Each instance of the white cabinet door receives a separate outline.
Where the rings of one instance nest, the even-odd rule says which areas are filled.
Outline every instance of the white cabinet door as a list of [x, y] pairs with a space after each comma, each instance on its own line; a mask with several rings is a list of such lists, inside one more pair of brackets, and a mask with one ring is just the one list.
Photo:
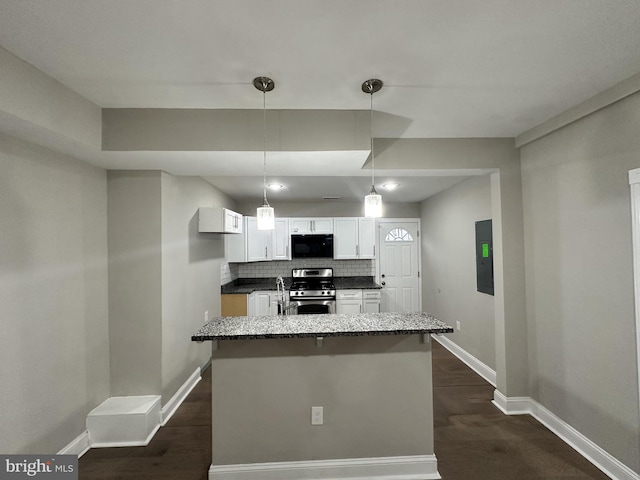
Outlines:
[[242, 215], [228, 209], [220, 207], [202, 207], [198, 209], [199, 232], [204, 233], [242, 233]]
[[313, 233], [320, 234], [329, 234], [333, 233], [333, 218], [328, 217], [326, 218], [316, 218], [312, 219], [312, 223]]
[[375, 258], [375, 219], [371, 218], [345, 217], [336, 217], [334, 220], [334, 259], [371, 259]]
[[358, 258], [363, 259], [371, 259], [375, 258], [375, 218], [358, 218]]
[[336, 313], [341, 314], [353, 314], [362, 313], [362, 300], [340, 300], [336, 302]]
[[253, 292], [247, 296], [247, 316], [255, 316], [256, 314], [256, 292]]
[[272, 315], [272, 297], [271, 292], [267, 291], [254, 291], [255, 299], [255, 316], [267, 316]]
[[378, 290], [368, 290], [366, 289], [362, 291], [362, 298], [363, 312], [368, 313], [379, 313], [380, 311], [381, 292]]
[[256, 217], [246, 217], [247, 221], [246, 226], [247, 262], [266, 261], [271, 260], [272, 254], [272, 231], [260, 230], [257, 229], [257, 221]]
[[328, 234], [333, 233], [333, 217], [319, 217], [317, 218], [290, 218], [290, 234]]
[[289, 218], [275, 218], [275, 228], [272, 234], [272, 241], [273, 249], [272, 260], [291, 260], [290, 245], [289, 222]]
[[334, 259], [354, 259], [358, 258], [358, 218], [354, 217], [336, 217], [334, 220]]
[[228, 233], [242, 233], [243, 216], [240, 214], [231, 210], [225, 208], [223, 209], [224, 221], [224, 231]]
[[358, 289], [352, 289], [350, 290], [338, 290], [336, 293], [336, 313], [341, 314], [345, 314], [362, 313], [362, 291]]

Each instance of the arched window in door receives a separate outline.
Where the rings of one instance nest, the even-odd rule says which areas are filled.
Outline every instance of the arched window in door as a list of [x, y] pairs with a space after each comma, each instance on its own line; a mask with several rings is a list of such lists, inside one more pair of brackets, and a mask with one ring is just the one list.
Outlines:
[[407, 230], [403, 228], [394, 228], [387, 234], [385, 238], [385, 242], [413, 242], [413, 238], [411, 234]]

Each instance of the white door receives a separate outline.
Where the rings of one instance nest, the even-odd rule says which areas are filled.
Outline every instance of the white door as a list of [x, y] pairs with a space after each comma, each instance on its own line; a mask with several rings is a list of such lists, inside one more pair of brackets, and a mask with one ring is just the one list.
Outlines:
[[421, 310], [419, 270], [420, 266], [419, 245], [419, 221], [390, 221], [380, 220], [379, 225], [379, 281], [382, 286], [381, 309], [386, 312], [412, 312]]

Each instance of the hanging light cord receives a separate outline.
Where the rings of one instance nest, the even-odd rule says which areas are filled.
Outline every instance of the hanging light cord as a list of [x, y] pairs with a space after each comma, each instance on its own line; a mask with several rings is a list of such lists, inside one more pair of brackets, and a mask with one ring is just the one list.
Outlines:
[[265, 81], [263, 81], [263, 118], [263, 146], [264, 144], [263, 153], [263, 205], [269, 205], [267, 200], [266, 189], [266, 159], [267, 139], [267, 135], [266, 130], [267, 126], [266, 117], [266, 87], [267, 85]]
[[370, 133], [371, 151], [372, 173], [372, 189], [376, 188], [375, 187], [374, 177], [375, 173], [375, 161], [374, 157], [373, 138], [373, 87], [371, 87], [370, 100]]

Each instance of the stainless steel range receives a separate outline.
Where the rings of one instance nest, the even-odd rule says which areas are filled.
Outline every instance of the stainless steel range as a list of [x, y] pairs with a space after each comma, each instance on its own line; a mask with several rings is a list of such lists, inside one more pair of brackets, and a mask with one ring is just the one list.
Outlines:
[[333, 282], [333, 268], [324, 268], [308, 269], [304, 269], [292, 269], [292, 275], [293, 279], [292, 284], [289, 290], [289, 298], [290, 304], [296, 305], [297, 314], [312, 314], [335, 313], [336, 309], [336, 291]]

